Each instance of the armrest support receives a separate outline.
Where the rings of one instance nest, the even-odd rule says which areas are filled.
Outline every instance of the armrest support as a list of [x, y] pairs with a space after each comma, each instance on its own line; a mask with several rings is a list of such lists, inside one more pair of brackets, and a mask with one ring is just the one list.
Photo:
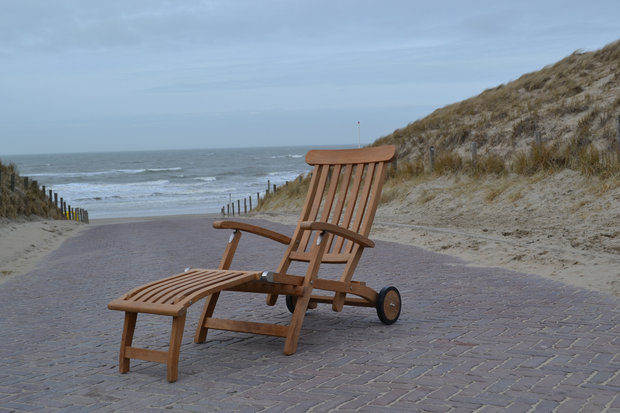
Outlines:
[[372, 248], [376, 245], [373, 241], [362, 235], [337, 225], [325, 222], [311, 221], [305, 221], [300, 224], [300, 229], [308, 230], [325, 231], [344, 238], [358, 244], [363, 247]]
[[242, 222], [234, 221], [213, 221], [213, 227], [217, 229], [228, 229], [239, 230], [251, 233], [268, 238], [286, 245], [290, 244], [291, 238], [285, 235], [254, 225]]

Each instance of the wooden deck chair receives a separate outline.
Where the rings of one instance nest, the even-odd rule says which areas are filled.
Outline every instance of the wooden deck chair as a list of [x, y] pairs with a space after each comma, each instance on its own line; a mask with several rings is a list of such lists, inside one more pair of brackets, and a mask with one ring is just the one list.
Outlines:
[[[218, 269], [193, 269], [137, 288], [109, 303], [108, 309], [125, 311], [125, 319], [120, 348], [120, 372], [128, 372], [131, 358], [163, 363], [167, 363], [167, 378], [171, 383], [177, 380], [179, 355], [187, 308], [207, 296], [194, 339], [197, 344], [205, 341], [208, 328], [285, 337], [284, 354], [289, 355], [295, 353], [306, 310], [320, 303], [331, 304], [333, 310], [339, 312], [345, 305], [375, 307], [382, 323], [391, 324], [399, 317], [401, 305], [399, 291], [394, 287], [385, 287], [378, 293], [363, 282], [353, 281], [352, 277], [364, 249], [375, 245], [368, 237], [378, 204], [387, 168], [396, 155], [394, 146], [370, 148], [345, 150], [314, 150], [307, 153], [306, 162], [314, 166], [304, 207], [292, 238], [248, 223], [225, 221], [214, 222], [214, 228], [233, 230]], [[213, 318], [214, 309], [222, 290], [258, 293], [265, 293], [267, 305], [274, 305], [279, 295], [285, 295], [287, 307], [293, 313], [289, 325], [272, 324]], [[243, 232], [249, 232], [289, 246], [275, 271], [234, 271], [229, 269]], [[138, 312], [172, 316], [172, 327], [168, 352], [132, 347], [132, 341]], [[321, 263], [342, 264], [343, 270], [339, 277], [318, 278]], [[307, 263], [304, 276], [287, 273], [293, 261]], [[323, 290], [323, 295], [315, 294], [315, 290]]]

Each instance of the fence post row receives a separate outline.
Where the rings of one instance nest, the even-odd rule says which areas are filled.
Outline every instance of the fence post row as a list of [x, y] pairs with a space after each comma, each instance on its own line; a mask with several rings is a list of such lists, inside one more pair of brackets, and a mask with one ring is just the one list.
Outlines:
[[[54, 193], [52, 189], [48, 189], [45, 185], [41, 185], [40, 194], [53, 205], [64, 218], [68, 220], [75, 220], [80, 222], [89, 223], [89, 216], [88, 211], [80, 208], [73, 210], [66, 203], [62, 197], [60, 197], [60, 203], [58, 194]], [[33, 190], [38, 190], [38, 183], [36, 180], [32, 180], [28, 177], [23, 177], [23, 184], [24, 192], [28, 191], [32, 186]], [[15, 193], [16, 179], [17, 175], [15, 173], [11, 173], [10, 180], [10, 190]], [[0, 185], [2, 182], [2, 174], [0, 170]]]
[[[237, 204], [235, 208], [235, 201], [231, 201], [221, 208], [221, 212], [222, 216], [235, 216], [235, 209], [238, 215], [242, 215], [241, 204], [241, 200], [237, 200], [236, 202]], [[252, 199], [251, 195], [243, 199], [243, 213], [246, 214], [254, 209], [254, 205]], [[266, 196], [277, 191], [277, 184], [271, 184], [270, 180], [268, 180], [265, 195]], [[260, 202], [260, 192], [256, 192], [256, 207]], [[302, 178], [300, 175], [299, 180], [301, 184]], [[249, 210], [248, 207], [248, 202], [249, 204]]]

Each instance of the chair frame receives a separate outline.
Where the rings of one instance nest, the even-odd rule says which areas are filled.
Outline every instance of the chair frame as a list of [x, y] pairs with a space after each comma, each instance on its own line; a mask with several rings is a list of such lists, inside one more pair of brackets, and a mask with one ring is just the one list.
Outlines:
[[[375, 245], [368, 237], [376, 211], [389, 163], [395, 159], [396, 153], [393, 145], [360, 149], [340, 150], [314, 150], [307, 153], [306, 162], [314, 166], [307, 196], [298, 224], [292, 237], [244, 222], [228, 221], [216, 221], [213, 228], [233, 230], [217, 270], [192, 269], [176, 275], [141, 286], [110, 302], [108, 309], [126, 311], [119, 360], [121, 374], [128, 372], [131, 358], [168, 364], [167, 378], [171, 383], [178, 379], [178, 362], [187, 308], [201, 299], [206, 298], [194, 338], [194, 343], [204, 343], [209, 329], [215, 329], [284, 337], [284, 355], [295, 354], [306, 311], [320, 303], [331, 304], [333, 310], [339, 312], [346, 306], [375, 307], [380, 320], [388, 325], [394, 323], [400, 315], [401, 301], [399, 291], [394, 287], [385, 287], [379, 292], [352, 278], [364, 250]], [[288, 325], [252, 322], [212, 317], [220, 295], [223, 290], [266, 294], [267, 305], [275, 305], [279, 295], [286, 295], [286, 305], [293, 314]], [[288, 246], [276, 271], [231, 271], [230, 268], [243, 232], [261, 236]], [[133, 347], [132, 342], [138, 312], [173, 316], [168, 352]], [[322, 263], [345, 265], [339, 279], [319, 278], [319, 271]], [[307, 262], [305, 276], [288, 274], [292, 262]], [[327, 291], [330, 295], [314, 295], [314, 290]]]

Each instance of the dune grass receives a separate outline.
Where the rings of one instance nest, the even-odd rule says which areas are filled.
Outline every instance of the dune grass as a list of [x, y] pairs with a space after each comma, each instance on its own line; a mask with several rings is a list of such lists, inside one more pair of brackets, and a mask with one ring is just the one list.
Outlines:
[[[20, 216], [36, 216], [53, 219], [63, 219], [61, 211], [53, 205], [38, 186], [36, 182], [29, 180], [25, 182], [24, 178], [19, 175], [17, 168], [14, 164], [10, 164], [6, 165], [0, 162], [0, 217], [13, 218]], [[15, 186], [13, 191], [11, 188], [11, 176], [15, 174]]]

